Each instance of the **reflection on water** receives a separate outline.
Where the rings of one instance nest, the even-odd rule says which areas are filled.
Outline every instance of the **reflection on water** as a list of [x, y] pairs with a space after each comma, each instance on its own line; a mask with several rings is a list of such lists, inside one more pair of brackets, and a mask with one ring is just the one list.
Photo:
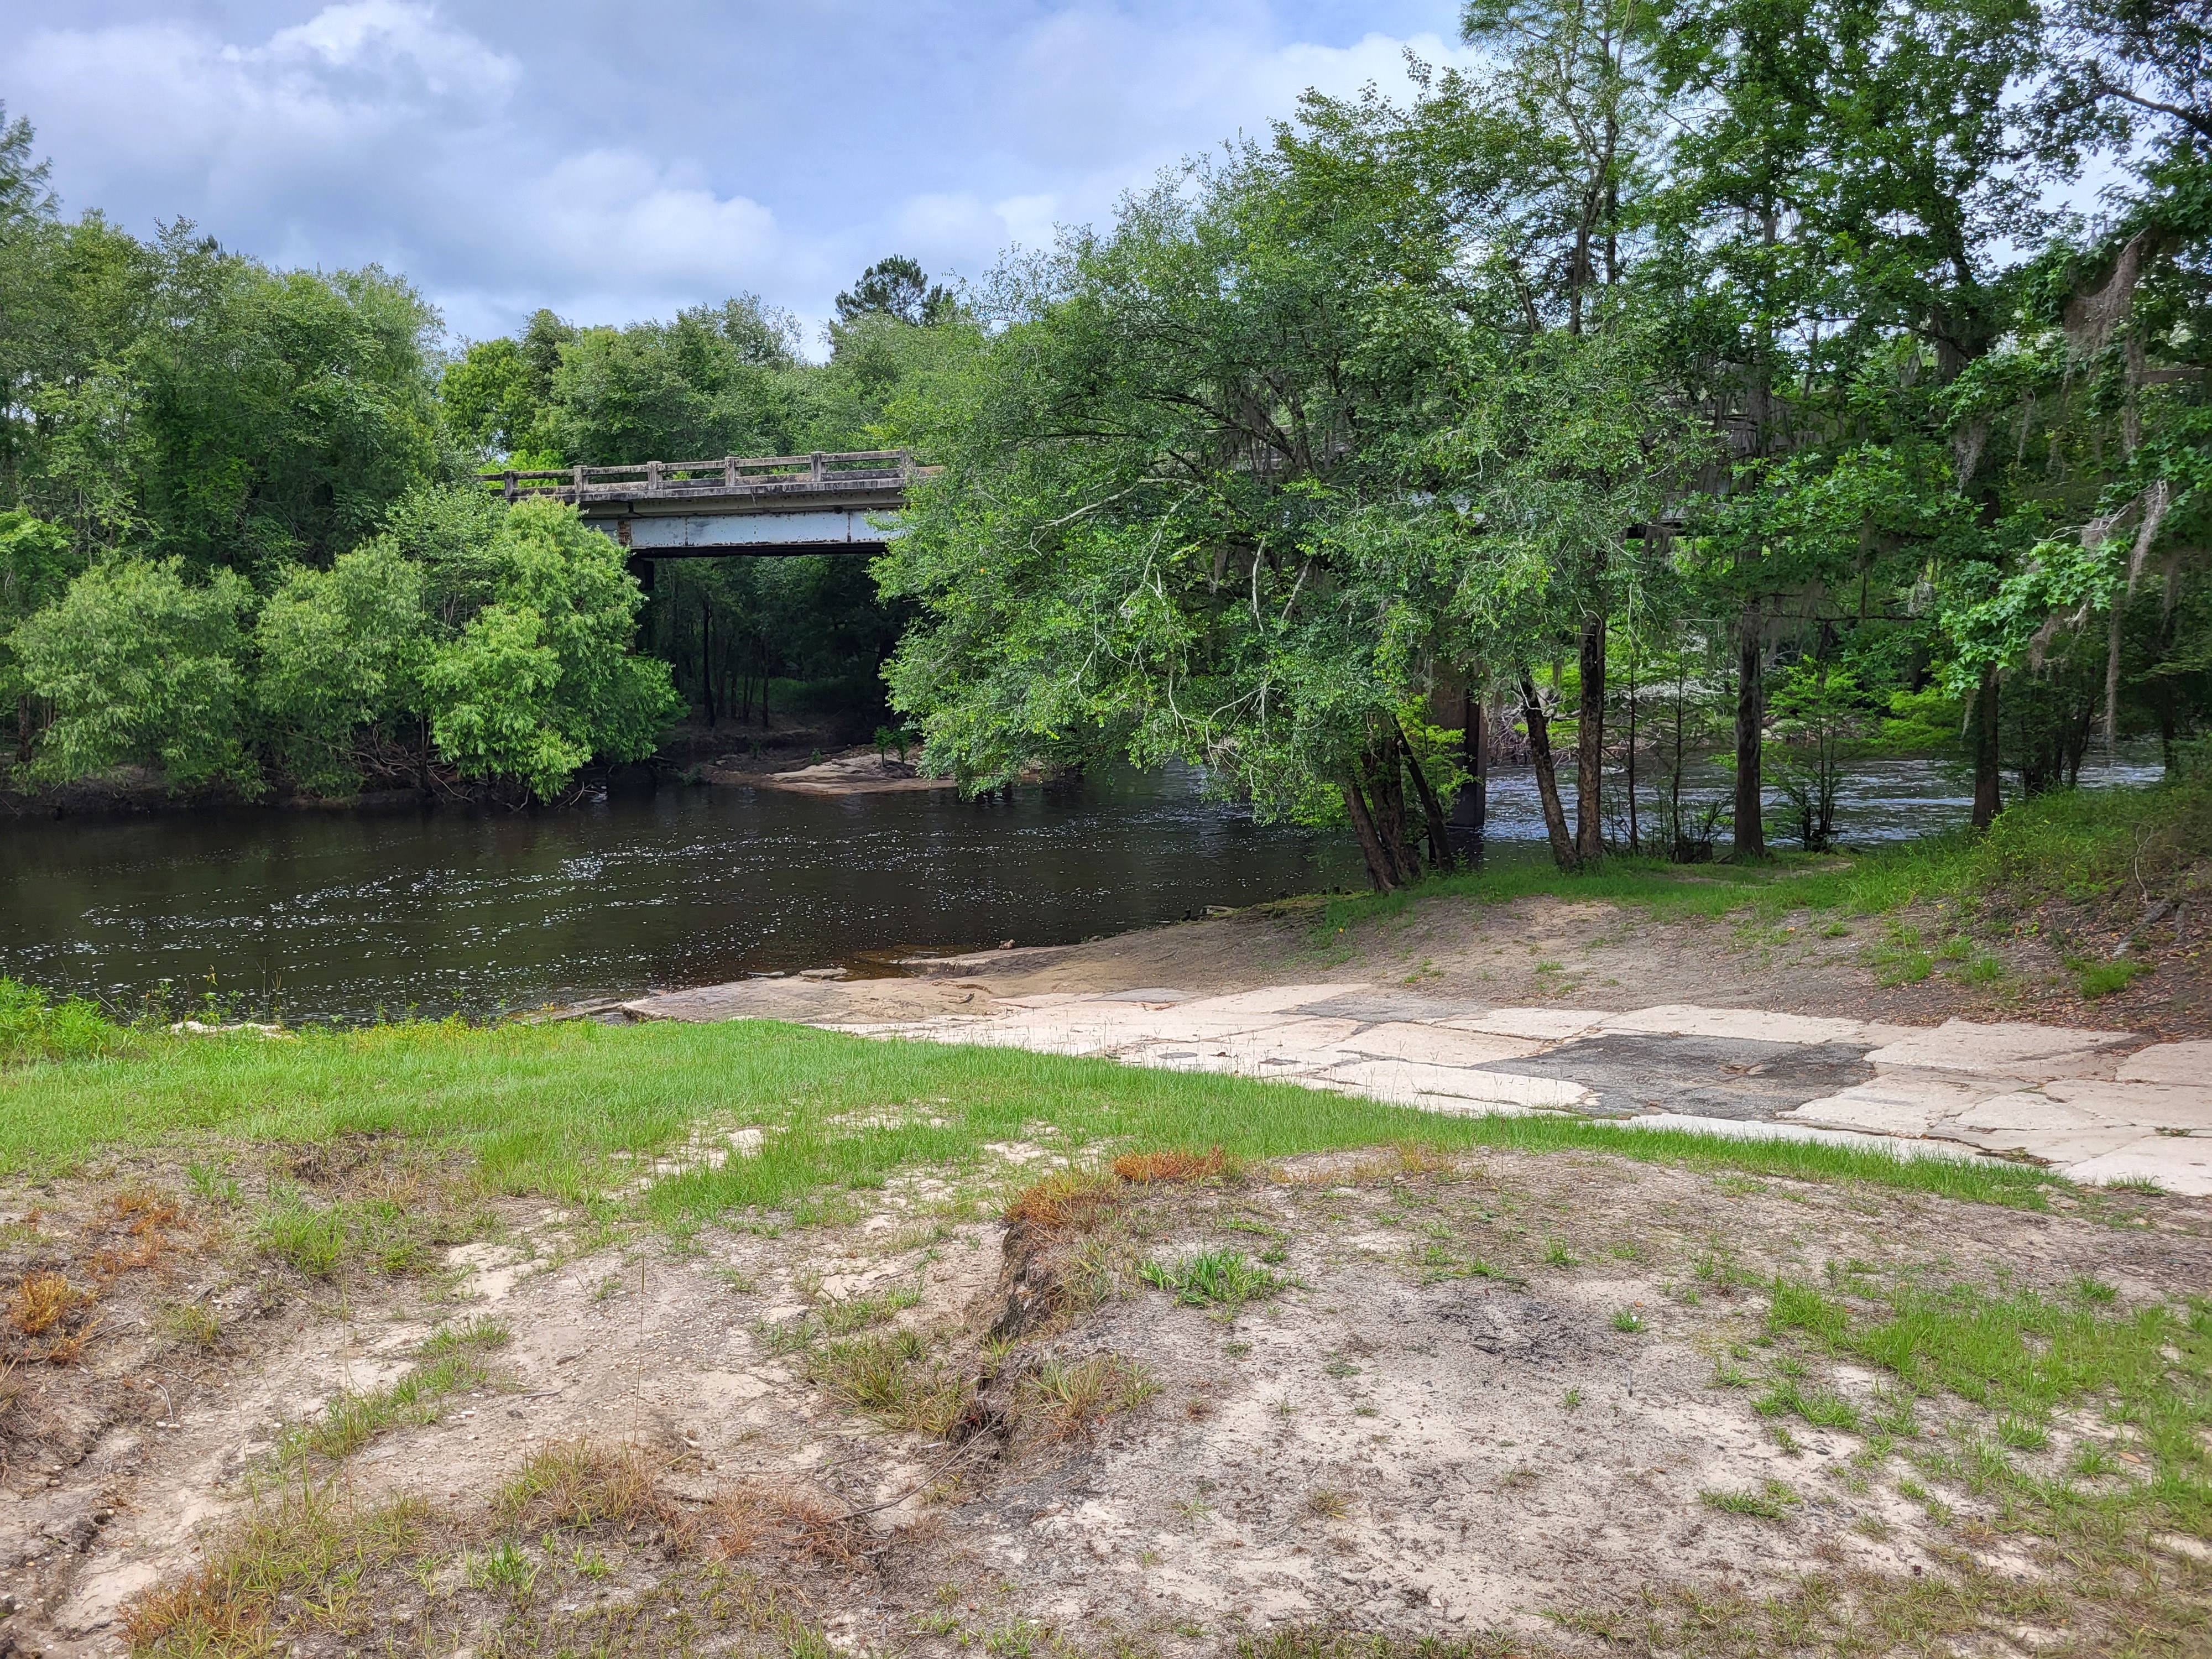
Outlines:
[[281, 1006], [290, 1018], [368, 1018], [379, 1009], [477, 1012], [613, 991], [712, 982], [751, 971], [810, 967], [884, 949], [1064, 942], [1180, 917], [1209, 904], [1234, 904], [1360, 880], [1356, 848], [1336, 835], [1255, 826], [1233, 810], [1200, 800], [1194, 777], [1119, 777], [1019, 792], [1015, 801], [961, 803], [949, 791], [824, 799], [747, 789], [685, 789], [552, 812], [280, 813], [250, 810], [130, 819], [0, 823], [0, 971], [131, 1003], [165, 979], [187, 999], [214, 983], [252, 1007]]
[[[1862, 848], [1937, 833], [1965, 823], [1972, 806], [1972, 769], [1964, 759], [1887, 757], [1851, 763], [1838, 792], [1836, 831], [1839, 845]], [[1524, 767], [1494, 770], [1488, 795], [1489, 840], [1512, 847], [1546, 838], [1534, 770]], [[2155, 743], [2139, 747], [2123, 743], [2117, 760], [2085, 759], [2081, 781], [2083, 788], [2153, 784], [2164, 775]], [[1707, 757], [1688, 765], [1680, 796], [1685, 817], [1694, 820], [1707, 803], [1723, 803], [1718, 834], [1724, 849], [1734, 785], [1733, 772]], [[1778, 791], [1765, 792], [1766, 835], [1770, 846], [1790, 846], [1790, 805]], [[1636, 787], [1641, 830], [1649, 835], [1656, 821], [1661, 778], [1640, 767]], [[1608, 829], [1618, 836], [1626, 834], [1626, 796], [1622, 775], [1607, 772]], [[1571, 818], [1573, 812], [1571, 757], [1563, 757], [1561, 783]]]
[[[550, 813], [287, 814], [249, 810], [128, 819], [0, 822], [0, 971], [131, 1004], [165, 980], [185, 1000], [213, 983], [251, 1007], [280, 1006], [290, 1018], [361, 1018], [384, 1011], [477, 1012], [853, 960], [862, 952], [1065, 942], [1288, 893], [1365, 882], [1348, 834], [1254, 825], [1234, 809], [1202, 801], [1193, 775], [1097, 778], [989, 803], [961, 803], [948, 792], [819, 799], [762, 791], [685, 789]], [[1962, 822], [1970, 800], [1964, 771], [1948, 762], [1887, 759], [1856, 767], [1841, 799], [1841, 839], [1856, 846], [1933, 832]], [[1488, 849], [1492, 860], [1540, 857], [1543, 830], [1532, 775], [1523, 768], [1492, 776]], [[2148, 782], [2160, 775], [2152, 757], [2130, 755], [2084, 783]], [[1726, 797], [1729, 774], [1701, 763], [1684, 798]]]

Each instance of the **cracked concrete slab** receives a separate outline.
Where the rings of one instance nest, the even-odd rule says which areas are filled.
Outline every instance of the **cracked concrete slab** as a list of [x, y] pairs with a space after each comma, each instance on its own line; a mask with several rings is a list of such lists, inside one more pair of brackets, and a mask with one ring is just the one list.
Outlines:
[[2178, 1042], [2155, 1044], [2141, 1050], [2120, 1062], [2115, 1075], [2119, 1081], [2212, 1087], [2212, 1042]]
[[2008, 1077], [1967, 1079], [1943, 1073], [1905, 1071], [1885, 1073], [1802, 1104], [1781, 1115], [1790, 1120], [1812, 1125], [1893, 1135], [1919, 1136], [1986, 1099], [2026, 1087], [2021, 1079]]
[[1864, 1062], [1865, 1045], [1840, 1042], [1805, 1043], [1608, 1031], [1571, 1040], [1535, 1058], [1492, 1063], [1492, 1068], [1579, 1081], [1594, 1091], [1593, 1115], [1630, 1116], [1652, 1110], [1729, 1119], [1765, 1118], [1872, 1077], [1874, 1069]]
[[2073, 1179], [2094, 1183], [2147, 1182], [2162, 1190], [2192, 1196], [2212, 1196], [2212, 1139], [2193, 1136], [2180, 1139], [2154, 1134], [2075, 1164], [2067, 1171]]
[[1448, 1114], [1563, 1111], [1651, 1127], [1887, 1147], [1902, 1155], [2029, 1158], [2082, 1182], [2150, 1182], [2178, 1193], [2212, 1194], [2212, 1042], [2163, 1042], [2124, 1055], [2130, 1033], [2014, 1022], [1984, 1024], [1954, 1019], [1931, 1028], [1674, 1003], [1613, 1013], [1537, 1006], [1492, 1007], [1364, 981], [1313, 981], [1210, 997], [1163, 985], [1117, 993], [1055, 993], [999, 1000], [961, 981], [847, 986], [778, 981], [705, 988], [629, 1005], [646, 1018], [799, 1018], [860, 1036], [1015, 1047], [1167, 1068], [1266, 1079]]
[[1909, 1067], [1974, 1073], [2001, 1072], [2032, 1081], [2075, 1075], [2106, 1061], [2101, 1049], [2132, 1040], [2132, 1033], [2081, 1030], [2021, 1023], [1978, 1024], [1954, 1018], [1932, 1030], [1922, 1029], [1870, 1053], [1866, 1058], [1884, 1069]]
[[1607, 1031], [1807, 1044], [1850, 1042], [1870, 1048], [1895, 1042], [1917, 1034], [1912, 1028], [1856, 1020], [1787, 1014], [1753, 1009], [1716, 1009], [1682, 1005], [1668, 1005], [1603, 1016], [1598, 1024]]
[[1492, 1009], [1480, 1014], [1440, 1021], [1440, 1024], [1451, 1029], [1549, 1041], [1565, 1040], [1597, 1029], [1606, 1016], [1594, 1012], [1542, 1007], [1510, 1007]]
[[2106, 1081], [2090, 1079], [2055, 1079], [2045, 1085], [2043, 1094], [2075, 1109], [2107, 1120], [2142, 1125], [2150, 1128], [2212, 1133], [2212, 1087], [2170, 1085], [2133, 1081]]
[[1595, 1099], [1592, 1091], [1572, 1080], [1497, 1071], [1386, 1060], [1363, 1060], [1333, 1067], [1326, 1075], [1330, 1082], [1352, 1084], [1379, 1098], [1416, 1104], [1429, 1097], [1541, 1108], [1564, 1109], [1584, 1106]]

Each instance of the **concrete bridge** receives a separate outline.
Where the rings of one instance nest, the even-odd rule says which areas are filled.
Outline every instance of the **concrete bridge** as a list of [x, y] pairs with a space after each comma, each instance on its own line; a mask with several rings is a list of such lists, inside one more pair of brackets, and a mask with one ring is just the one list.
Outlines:
[[510, 501], [544, 495], [577, 506], [584, 520], [632, 551], [632, 564], [649, 586], [651, 562], [665, 558], [790, 556], [832, 553], [878, 554], [896, 531], [871, 522], [901, 510], [912, 480], [927, 474], [902, 450], [683, 462], [651, 461], [634, 465], [488, 472], [485, 482]]

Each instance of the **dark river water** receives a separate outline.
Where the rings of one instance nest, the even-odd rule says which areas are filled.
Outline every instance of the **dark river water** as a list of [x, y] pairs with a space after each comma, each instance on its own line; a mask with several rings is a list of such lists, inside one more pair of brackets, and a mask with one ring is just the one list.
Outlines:
[[[278, 1012], [293, 1019], [493, 1011], [931, 950], [1066, 942], [1291, 892], [1364, 884], [1349, 834], [1257, 826], [1233, 808], [1205, 801], [1194, 775], [1098, 777], [993, 802], [961, 803], [949, 791], [824, 799], [750, 789], [679, 788], [556, 812], [289, 812], [250, 810], [125, 818], [0, 821], [0, 972], [131, 1006], [165, 982], [179, 1008], [214, 990], [237, 1013]], [[1955, 768], [1917, 759], [1860, 768], [1843, 800], [1842, 839], [1860, 844], [1927, 833], [1962, 821], [1968, 797]], [[1504, 771], [1492, 777], [1490, 857], [1540, 857], [1542, 830], [1530, 775]], [[2157, 768], [2137, 763], [2095, 781], [2148, 781]], [[1708, 768], [1696, 780], [1700, 798], [1725, 791], [1726, 776]]]

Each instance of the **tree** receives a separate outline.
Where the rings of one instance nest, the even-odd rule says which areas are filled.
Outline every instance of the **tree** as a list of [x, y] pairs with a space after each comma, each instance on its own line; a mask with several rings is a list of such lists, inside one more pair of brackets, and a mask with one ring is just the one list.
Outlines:
[[46, 158], [33, 160], [35, 132], [27, 117], [8, 119], [5, 101], [0, 100], [0, 232], [53, 216], [58, 201], [48, 185], [52, 163]]
[[[1674, 0], [1654, 15], [1654, 48], [1665, 90], [1696, 108], [1676, 145], [1668, 207], [1676, 246], [1703, 258], [1723, 304], [1696, 296], [1733, 337], [1695, 378], [1737, 459], [1694, 526], [1705, 567], [1741, 605], [1737, 735], [1737, 851], [1747, 858], [1764, 854], [1759, 796], [1763, 671], [1775, 634], [1820, 618], [1771, 614], [1783, 596], [1869, 580], [1869, 556], [1898, 552], [1866, 521], [1849, 556], [1815, 570], [1770, 536], [1762, 494], [1794, 489], [1872, 443], [1900, 445], [1898, 476], [1936, 477], [1925, 458], [1961, 439], [1943, 391], [2000, 339], [2008, 297], [2003, 257], [2008, 243], [2039, 228], [2014, 115], [2020, 78], [2034, 62], [2038, 17], [2026, 0], [1981, 0], [1955, 7], [1884, 8], [1869, 0]], [[1990, 528], [2003, 516], [1973, 442], [1960, 441], [1942, 487]], [[1994, 809], [1994, 749], [1979, 762], [1978, 796]], [[1998, 536], [1965, 560], [1980, 568], [2010, 544]]]
[[862, 273], [853, 290], [840, 293], [834, 302], [838, 323], [848, 325], [865, 316], [882, 315], [915, 327], [930, 325], [951, 319], [957, 307], [955, 299], [942, 284], [932, 284], [920, 264], [908, 257], [894, 255], [875, 262]]
[[574, 508], [541, 499], [522, 501], [507, 513], [495, 540], [475, 562], [489, 575], [488, 597], [453, 635], [433, 647], [421, 670], [423, 708], [437, 751], [465, 776], [513, 779], [540, 799], [556, 797], [589, 759], [635, 760], [650, 752], [662, 727], [682, 709], [665, 664], [629, 653], [641, 596], [614, 542], [582, 525]]
[[59, 782], [128, 762], [158, 765], [176, 790], [224, 780], [250, 796], [262, 787], [249, 744], [251, 703], [240, 620], [252, 602], [249, 585], [233, 571], [217, 570], [203, 583], [189, 579], [182, 559], [108, 559], [78, 574], [58, 600], [16, 628], [9, 641], [30, 691], [52, 702], [55, 718], [41, 737], [31, 775]]
[[756, 301], [742, 297], [720, 307], [688, 308], [670, 323], [640, 323], [623, 329], [588, 328], [562, 346], [550, 389], [550, 408], [536, 429], [556, 446], [562, 463], [606, 465], [723, 456], [787, 453], [794, 434], [797, 399], [787, 373], [796, 358], [787, 320], [763, 311]]
[[261, 608], [252, 632], [258, 666], [253, 689], [267, 744], [280, 768], [310, 793], [342, 794], [357, 787], [365, 770], [404, 769], [402, 726], [423, 702], [421, 678], [431, 641], [428, 571], [386, 535], [337, 557], [327, 571], [296, 567], [287, 573]]
[[60, 598], [82, 566], [64, 529], [19, 510], [0, 512], [0, 702], [15, 703], [18, 761], [28, 759], [35, 731], [31, 691], [7, 636], [26, 619]]
[[1454, 509], [1404, 483], [1434, 407], [1437, 366], [1455, 327], [1441, 288], [1455, 252], [1414, 173], [1370, 143], [1383, 117], [1352, 111], [1340, 140], [1320, 126], [1191, 170], [1127, 203], [1110, 234], [1069, 236], [1053, 254], [1010, 262], [991, 279], [983, 309], [1005, 326], [948, 376], [921, 442], [945, 471], [916, 494], [906, 533], [878, 568], [885, 590], [919, 609], [888, 671], [894, 706], [921, 723], [927, 762], [986, 787], [1031, 766], [1123, 754], [1143, 765], [1176, 756], [1205, 766], [1217, 789], [1249, 800], [1262, 817], [1352, 823], [1377, 886], [1395, 887], [1422, 872], [1416, 818], [1430, 818], [1430, 858], [1451, 857], [1437, 802], [1449, 765], [1417, 757], [1407, 735], [1437, 661], [1438, 550], [1456, 532]]

